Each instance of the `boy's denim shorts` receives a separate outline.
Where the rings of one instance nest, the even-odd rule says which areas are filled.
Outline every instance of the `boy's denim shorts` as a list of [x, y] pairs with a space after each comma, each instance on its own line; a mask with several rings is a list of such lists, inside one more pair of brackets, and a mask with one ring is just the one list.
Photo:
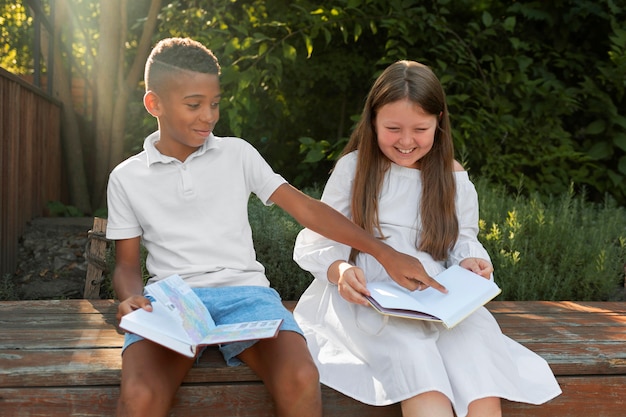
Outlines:
[[[208, 309], [216, 324], [230, 324], [248, 321], [278, 319], [284, 319], [279, 331], [292, 331], [304, 336], [302, 331], [296, 322], [291, 312], [283, 306], [280, 296], [273, 288], [256, 286], [233, 286], [231, 287], [218, 287], [194, 288], [193, 290], [200, 298]], [[228, 366], [236, 366], [242, 363], [237, 357], [243, 351], [255, 344], [259, 340], [251, 340], [220, 345], [219, 348]], [[126, 332], [122, 353], [128, 346], [143, 339], [142, 337]]]

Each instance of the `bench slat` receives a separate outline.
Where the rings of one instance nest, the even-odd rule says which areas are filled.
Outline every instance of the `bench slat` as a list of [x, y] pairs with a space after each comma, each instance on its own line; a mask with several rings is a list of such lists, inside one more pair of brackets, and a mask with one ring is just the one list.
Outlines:
[[[114, 416], [119, 389], [115, 385], [95, 388], [90, 387], [61, 389], [57, 388], [7, 389], [0, 390], [1, 415], [12, 416], [24, 415], [23, 411], [28, 408], [30, 417], [77, 416]], [[175, 404], [169, 416], [200, 417], [212, 416], [229, 417], [274, 417], [274, 412], [271, 399], [265, 387], [260, 383], [254, 384], [231, 384], [200, 386], [182, 386], [179, 390]], [[324, 415], [371, 417], [401, 417], [399, 405], [383, 407], [368, 407], [327, 388], [323, 388]]]
[[[588, 378], [577, 377], [571, 378], [558, 378], [565, 393], [546, 404], [537, 406], [507, 401], [503, 401], [503, 415], [510, 417], [554, 417], [623, 416], [626, 405], [626, 398], [623, 394], [626, 378], [622, 376], [604, 377], [594, 377], [591, 385]], [[22, 415], [25, 409], [29, 410], [29, 416], [43, 416], [47, 417], [76, 415], [91, 416], [109, 416], [114, 414], [115, 404], [119, 392], [117, 386], [102, 386], [104, 387], [60, 388], [26, 388], [0, 389], [0, 402], [3, 416]], [[207, 416], [207, 410], [211, 410], [211, 415], [223, 417], [229, 416], [250, 417], [273, 417], [271, 401], [265, 388], [261, 383], [255, 384], [183, 385], [179, 391], [176, 404], [170, 416], [201, 417]], [[325, 415], [371, 417], [400, 417], [400, 411], [397, 405], [385, 407], [371, 407], [365, 406], [329, 389], [323, 387], [323, 400]]]

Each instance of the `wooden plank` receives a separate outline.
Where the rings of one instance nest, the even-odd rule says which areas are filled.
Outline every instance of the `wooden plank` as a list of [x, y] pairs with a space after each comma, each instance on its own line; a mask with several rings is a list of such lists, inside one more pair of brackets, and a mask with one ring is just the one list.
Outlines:
[[[38, 388], [27, 389], [21, 388], [0, 390], [0, 415], [5, 416], [51, 417], [58, 416], [109, 416], [114, 415], [117, 398], [119, 394], [118, 387], [107, 386], [96, 389], [91, 387], [60, 389]], [[224, 417], [271, 417], [275, 416], [272, 401], [265, 387], [261, 384], [233, 384], [202, 386], [181, 386], [169, 416], [204, 417], [208, 415]], [[367, 406], [323, 386], [323, 398], [324, 416], [401, 417], [399, 405], [384, 407]]]
[[[72, 349], [50, 350], [0, 350], [0, 387], [53, 387], [103, 385], [114, 385], [119, 384], [121, 371], [121, 347], [108, 349]], [[194, 384], [203, 383], [243, 382], [260, 381], [257, 375], [248, 367], [244, 365], [236, 367], [227, 367], [217, 348], [211, 347], [205, 353], [198, 364], [186, 375], [185, 382]]]
[[562, 389], [563, 393], [559, 396], [545, 404], [538, 406], [507, 401], [503, 401], [503, 415], [507, 417], [610, 417], [624, 417], [626, 408], [626, 398], [623, 393], [626, 385], [626, 376], [622, 376], [570, 377], [561, 377], [557, 378]]
[[613, 312], [621, 314], [626, 313], [626, 303], [619, 301], [612, 302], [558, 301], [494, 301], [487, 304], [487, 308], [494, 313], [522, 313], [535, 314], [539, 316], [548, 313], [562, 313], [583, 312], [604, 313]]
[[[586, 313], [593, 313], [597, 315], [615, 316], [622, 319], [626, 311], [626, 302], [576, 302], [562, 301], [558, 302], [540, 301], [492, 301], [487, 306], [489, 310], [498, 317], [502, 317], [519, 315], [523, 318], [527, 313], [531, 319], [536, 320], [549, 315], [565, 316], [569, 314]], [[38, 315], [42, 313], [51, 314], [72, 312], [83, 313], [104, 313], [115, 314], [117, 304], [115, 300], [107, 299], [94, 299], [90, 300], [78, 299], [71, 299], [67, 300], [34, 300], [4, 301], [0, 302], [0, 314], [13, 312], [17, 313]], [[287, 308], [293, 310], [297, 301], [289, 300], [283, 302]]]
[[123, 343], [123, 335], [120, 334], [112, 327], [108, 329], [88, 329], [78, 330], [50, 329], [46, 334], [39, 330], [27, 330], [20, 332], [16, 330], [8, 331], [3, 331], [2, 339], [0, 337], [0, 351], [13, 349], [23, 351], [28, 351], [82, 349], [120, 348]]
[[0, 301], [0, 317], [10, 317], [15, 320], [19, 320], [26, 315], [38, 316], [52, 314], [64, 314], [69, 313], [84, 314], [93, 313], [106, 314], [115, 316], [117, 307], [116, 301], [108, 299], [101, 300], [66, 299], [68, 300], [26, 300]]
[[[626, 398], [623, 394], [626, 377], [611, 377], [581, 378], [577, 377], [558, 378], [564, 393], [547, 403], [537, 406], [503, 400], [503, 416], [512, 417], [623, 417], [626, 404]], [[113, 416], [119, 390], [117, 386], [98, 387], [72, 388], [63, 389], [39, 387], [0, 389], [0, 415], [13, 416], [45, 417], [64, 416]], [[229, 416], [250, 417], [274, 416], [270, 398], [264, 386], [260, 384], [186, 385], [181, 387], [170, 416], [207, 416], [210, 409], [210, 415], [225, 417]], [[372, 407], [361, 404], [344, 396], [329, 388], [323, 387], [324, 416], [393, 417], [401, 416], [398, 405], [386, 407]]]
[[[114, 347], [94, 349], [24, 350], [0, 349], [0, 387], [41, 386], [99, 385], [118, 384], [121, 370], [121, 348], [119, 344]], [[550, 345], [540, 348], [533, 346], [533, 350], [544, 357], [549, 363], [554, 373], [559, 376], [626, 375], [626, 361], [623, 346], [602, 347], [600, 354], [576, 355], [561, 351], [561, 346]], [[200, 361], [188, 374], [185, 381], [189, 383], [210, 383], [248, 381], [259, 381], [258, 377], [246, 366], [234, 367], [226, 366], [217, 348], [209, 348]]]
[[613, 375], [617, 374], [626, 375], [626, 350], [623, 344], [604, 344], [592, 343], [577, 345], [573, 344], [569, 345], [554, 343], [542, 343], [532, 344], [533, 343], [524, 345], [541, 356], [549, 363], [554, 373], [558, 375]]
[[[555, 316], [566, 317], [570, 315], [591, 313], [601, 316], [613, 316], [619, 323], [624, 323], [626, 312], [626, 302], [578, 302], [562, 301], [558, 302], [540, 301], [493, 301], [486, 306], [497, 318], [504, 317], [525, 317], [532, 320], [541, 320], [545, 317]], [[66, 313], [74, 312], [79, 313], [99, 313], [115, 315], [117, 302], [109, 299], [103, 300], [97, 299], [87, 300], [71, 299], [69, 300], [52, 300], [4, 301], [0, 302], [0, 317], [4, 314], [30, 314], [34, 315]], [[293, 310], [297, 301], [290, 300], [283, 302], [287, 308]]]
[[28, 351], [14, 350], [0, 350], [0, 387], [62, 387], [119, 384], [121, 371], [121, 349], [64, 349], [62, 350]]
[[[504, 334], [514, 334], [517, 340], [521, 342], [530, 342], [541, 341], [567, 344], [568, 343], [593, 342], [607, 342], [622, 343], [626, 340], [624, 331], [626, 328], [626, 323], [622, 324], [616, 323], [606, 319], [600, 324], [577, 324], [574, 322], [564, 325], [560, 323], [547, 323], [545, 324], [537, 323], [534, 327], [529, 320], [524, 325], [510, 326], [506, 324], [500, 325]], [[597, 316], [594, 321], [601, 320]]]

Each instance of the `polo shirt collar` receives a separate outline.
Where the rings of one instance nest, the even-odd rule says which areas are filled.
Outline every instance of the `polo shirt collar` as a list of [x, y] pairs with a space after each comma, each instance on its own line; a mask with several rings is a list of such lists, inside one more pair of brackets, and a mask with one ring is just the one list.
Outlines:
[[[147, 164], [149, 166], [155, 163], [169, 163], [173, 161], [178, 161], [175, 158], [161, 154], [154, 144], [159, 141], [160, 135], [159, 131], [155, 131], [147, 137], [144, 142], [144, 149], [147, 154]], [[203, 154], [209, 150], [218, 148], [219, 146], [215, 136], [211, 133], [200, 148], [197, 149], [194, 153], [189, 156], [188, 161]]]

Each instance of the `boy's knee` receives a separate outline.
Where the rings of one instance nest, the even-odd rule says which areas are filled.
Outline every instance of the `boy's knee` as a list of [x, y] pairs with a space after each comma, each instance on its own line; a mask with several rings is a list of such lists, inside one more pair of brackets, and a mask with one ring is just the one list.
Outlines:
[[295, 396], [299, 395], [303, 393], [314, 391], [319, 389], [319, 371], [313, 362], [306, 362], [301, 364], [290, 372], [289, 383], [285, 385]]
[[159, 415], [157, 410], [167, 410], [169, 407], [169, 399], [157, 391], [154, 387], [139, 382], [137, 383], [123, 383], [120, 388], [120, 394], [118, 402], [118, 416], [140, 416]]
[[277, 415], [282, 416], [321, 416], [322, 409], [321, 402], [321, 389], [319, 381], [319, 372], [314, 364], [306, 362], [290, 369], [285, 369], [284, 377], [275, 381], [277, 385], [273, 391], [276, 407]]

